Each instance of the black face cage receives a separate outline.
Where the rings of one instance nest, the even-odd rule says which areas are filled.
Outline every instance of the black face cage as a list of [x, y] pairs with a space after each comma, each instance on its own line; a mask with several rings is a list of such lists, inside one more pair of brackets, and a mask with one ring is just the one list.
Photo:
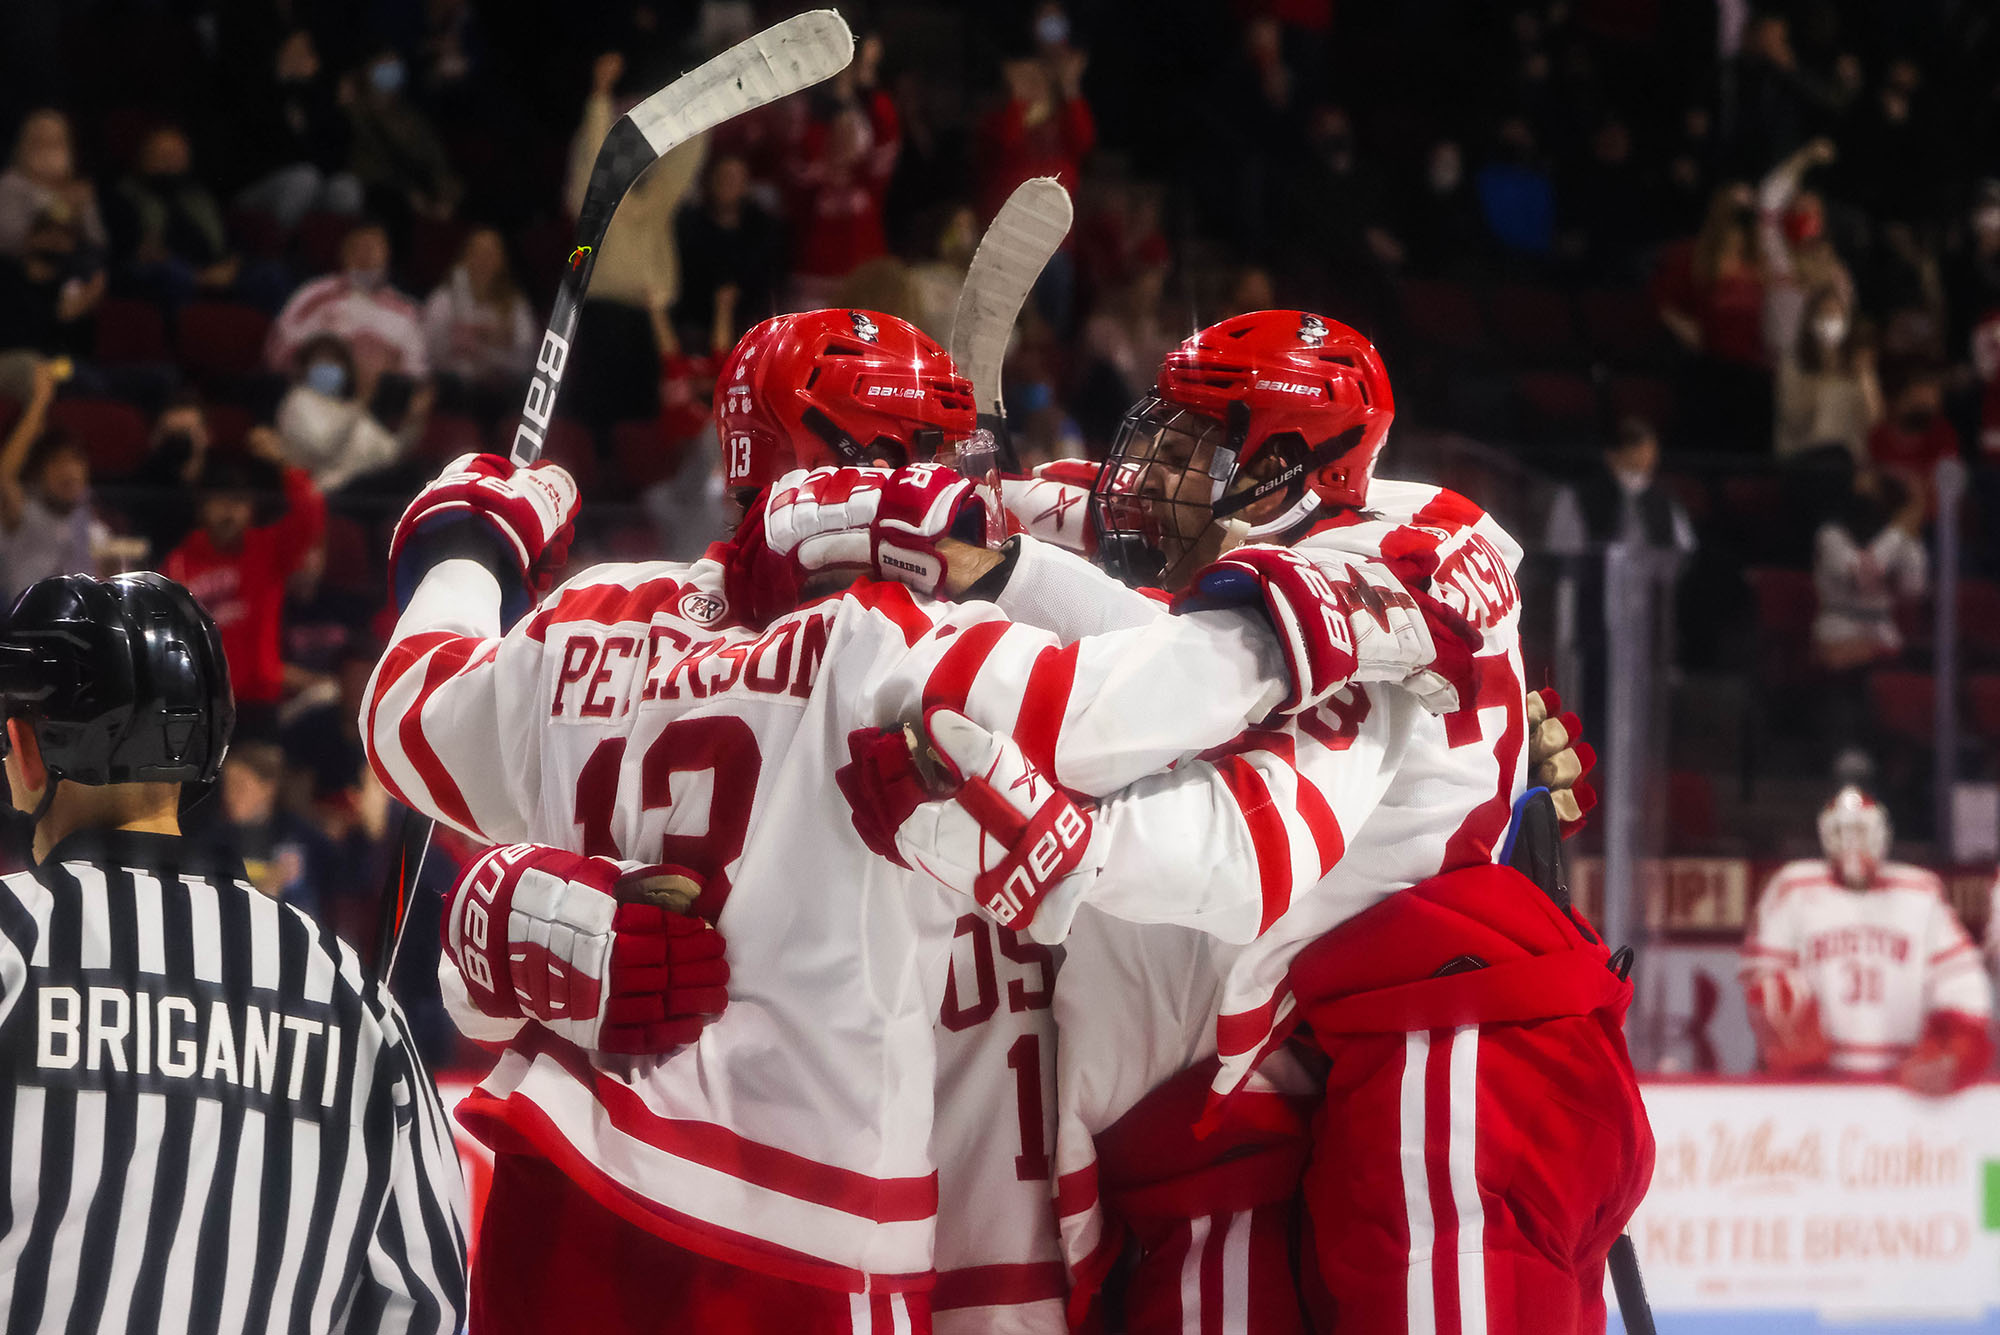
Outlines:
[[[1218, 420], [1153, 396], [1137, 402], [1122, 420], [1093, 488], [1089, 508], [1100, 566], [1134, 587], [1158, 584], [1171, 564], [1181, 558], [1209, 523], [1236, 472], [1241, 435]], [[1206, 477], [1206, 488], [1192, 479]]]

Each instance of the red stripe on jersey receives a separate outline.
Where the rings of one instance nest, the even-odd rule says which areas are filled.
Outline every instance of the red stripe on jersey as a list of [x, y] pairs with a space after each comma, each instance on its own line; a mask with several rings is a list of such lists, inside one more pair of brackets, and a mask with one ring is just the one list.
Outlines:
[[1057, 1177], [1054, 1207], [1059, 1218], [1066, 1218], [1084, 1213], [1095, 1207], [1099, 1198], [1098, 1174], [1095, 1161], [1088, 1166]]
[[916, 603], [908, 589], [899, 583], [864, 580], [857, 582], [840, 596], [887, 617], [903, 633], [907, 645], [913, 645], [933, 628], [933, 621]]
[[885, 1180], [809, 1159], [744, 1138], [713, 1123], [661, 1117], [624, 1083], [601, 1076], [574, 1047], [550, 1036], [536, 1026], [528, 1026], [514, 1046], [529, 1056], [546, 1056], [558, 1062], [578, 1082], [590, 1090], [614, 1127], [665, 1152], [772, 1191], [881, 1223], [930, 1219], [938, 1208], [936, 1175]]
[[1073, 645], [1065, 648], [1046, 648], [1039, 654], [1030, 672], [1014, 727], [1013, 737], [1025, 757], [1052, 777], [1055, 773], [1054, 754], [1073, 685], [1077, 660], [1077, 647]]
[[1440, 488], [1434, 496], [1407, 521], [1410, 526], [1430, 526], [1452, 528], [1472, 528], [1486, 515], [1483, 509], [1471, 500], [1451, 490]]
[[[1490, 862], [1511, 817], [1514, 781], [1525, 733], [1525, 694], [1506, 653], [1475, 659], [1479, 681], [1473, 710], [1498, 705], [1507, 707], [1503, 733], [1493, 748], [1498, 768], [1496, 795], [1471, 812], [1448, 842], [1440, 870], [1447, 871]], [[1462, 710], [1475, 719], [1476, 712]], [[1454, 715], [1447, 718], [1448, 731]]]
[[1010, 627], [1008, 622], [995, 620], [975, 624], [964, 629], [942, 656], [925, 683], [922, 704], [924, 710], [940, 706], [962, 712], [977, 676], [995, 645]]
[[607, 625], [630, 621], [649, 623], [656, 612], [676, 610], [683, 587], [681, 581], [666, 576], [645, 580], [630, 588], [613, 583], [569, 588], [552, 603], [539, 608], [530, 619], [526, 633], [532, 640], [543, 641], [550, 626], [562, 623], [589, 621]]
[[1895, 1055], [1911, 1051], [1915, 1045], [1907, 1043], [1900, 1044], [1888, 1043], [1859, 1043], [1836, 1041], [1830, 1041], [1830, 1047], [1833, 1051], [1860, 1054], [1880, 1055], [1884, 1054]]
[[392, 797], [406, 807], [415, 807], [385, 766], [375, 760], [374, 738], [379, 737], [378, 718], [383, 698], [431, 649], [453, 638], [453, 632], [435, 631], [412, 635], [392, 645], [385, 655], [376, 677], [368, 708], [366, 749], [371, 759], [371, 767]]
[[431, 655], [422, 687], [398, 726], [398, 735], [406, 756], [422, 780], [438, 812], [450, 822], [484, 837], [461, 791], [423, 730], [422, 712], [425, 705], [440, 686], [456, 677], [484, 641], [453, 635]]
[[998, 1264], [939, 1272], [930, 1307], [935, 1311], [980, 1307], [1017, 1305], [1062, 1298], [1067, 1294], [1066, 1272], [1060, 1260], [1035, 1263]]
[[1240, 756], [1227, 756], [1215, 762], [1215, 767], [1236, 802], [1248, 828], [1257, 862], [1262, 903], [1259, 927], [1260, 934], [1288, 908], [1292, 868], [1289, 838], [1282, 818], [1261, 775]]
[[[1344, 836], [1332, 808], [1316, 785], [1298, 768], [1297, 739], [1292, 733], [1257, 731], [1245, 734], [1238, 744], [1238, 750], [1258, 749], [1271, 753], [1282, 761], [1293, 771], [1296, 782], [1295, 811], [1314, 840], [1321, 878], [1329, 873], [1344, 851]], [[1309, 720], [1324, 727], [1316, 711]]]
[[923, 1290], [931, 1281], [932, 1273], [878, 1274], [851, 1269], [681, 1212], [639, 1194], [606, 1174], [571, 1144], [541, 1109], [521, 1098], [499, 1099], [477, 1088], [459, 1106], [458, 1119], [490, 1146], [497, 1130], [503, 1145], [518, 1136], [602, 1205], [634, 1225], [677, 1246], [750, 1271], [845, 1292], [909, 1292]]
[[1974, 949], [1974, 944], [1969, 939], [1962, 940], [1959, 944], [1933, 955], [1930, 959], [1930, 964], [1934, 966]]
[[1220, 1015], [1217, 1022], [1218, 1052], [1225, 1057], [1232, 1057], [1250, 1050], [1261, 1043], [1270, 1032], [1285, 993], [1281, 990], [1261, 1005], [1249, 1011]]

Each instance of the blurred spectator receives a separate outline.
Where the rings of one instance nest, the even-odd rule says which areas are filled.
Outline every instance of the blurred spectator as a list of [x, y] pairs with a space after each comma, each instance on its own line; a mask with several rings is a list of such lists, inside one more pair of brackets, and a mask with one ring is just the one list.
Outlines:
[[1780, 13], [1767, 12], [1753, 18], [1744, 33], [1741, 50], [1735, 61], [1732, 136], [1739, 170], [1757, 175], [1801, 147], [1838, 103], [1838, 93], [1802, 67], [1792, 47], [1788, 19]]
[[1428, 150], [1423, 175], [1404, 211], [1403, 232], [1408, 239], [1413, 269], [1430, 276], [1464, 275], [1481, 267], [1491, 247], [1479, 204], [1465, 172], [1462, 149], [1456, 140], [1445, 139], [1434, 142]]
[[102, 252], [107, 240], [91, 183], [76, 172], [69, 122], [63, 113], [52, 108], [32, 112], [21, 126], [9, 169], [0, 176], [0, 254], [17, 255], [26, 247], [30, 233], [44, 215], [75, 225], [81, 249]]
[[[684, 143], [647, 169], [622, 200], [596, 253], [589, 297], [584, 306], [578, 339], [586, 353], [572, 358], [565, 398], [605, 422], [649, 416], [655, 408], [658, 349], [652, 346], [647, 305], [658, 288], [677, 296], [682, 285], [673, 225], [674, 214], [699, 173], [709, 139], [706, 134]], [[627, 63], [615, 50], [599, 56], [593, 66], [591, 88], [569, 148], [564, 202], [572, 219], [581, 207], [597, 152], [616, 119], [635, 99], [617, 94]]]
[[1856, 299], [1854, 281], [1827, 234], [1823, 203], [1817, 194], [1802, 189], [1803, 177], [1811, 168], [1833, 162], [1837, 153], [1830, 139], [1815, 139], [1773, 169], [1759, 187], [1761, 253], [1766, 261], [1764, 324], [1767, 343], [1774, 365], [1795, 354], [1808, 295], [1825, 288], [1836, 292], [1851, 311]]
[[784, 169], [792, 253], [794, 304], [808, 306], [829, 304], [840, 280], [887, 251], [884, 211], [887, 190], [900, 146], [900, 120], [888, 94], [874, 84], [881, 51], [880, 38], [872, 35], [861, 39], [854, 64], [830, 82]]
[[0, 450], [0, 606], [9, 607], [21, 591], [42, 578], [63, 573], [99, 573], [99, 553], [110, 539], [109, 529], [96, 517], [91, 503], [89, 462], [81, 444], [60, 428], [43, 430], [61, 373], [58, 366], [43, 361], [35, 367], [33, 392]]
[[660, 480], [647, 488], [639, 499], [653, 526], [665, 560], [694, 560], [714, 541], [723, 538], [730, 524], [722, 483], [721, 453], [711, 418], [717, 371], [736, 341], [736, 292], [726, 284], [715, 291], [711, 326], [701, 343], [685, 348], [668, 317], [665, 293], [658, 294], [652, 313], [660, 354], [657, 446], [665, 463]]
[[429, 403], [429, 389], [418, 390], [399, 436], [373, 417], [367, 401], [359, 396], [354, 362], [345, 343], [335, 335], [321, 334], [308, 339], [296, 353], [294, 381], [277, 408], [276, 427], [284, 462], [307, 472], [320, 492], [336, 492], [357, 479], [394, 465], [422, 430]]
[[[750, 195], [750, 173], [744, 159], [732, 154], [717, 154], [707, 165], [701, 199], [684, 204], [675, 215], [674, 226], [681, 266], [681, 286], [673, 317], [680, 328], [706, 336], [713, 326], [717, 291], [725, 286], [735, 290], [735, 312], [744, 326], [775, 314], [785, 255], [778, 221]], [[731, 327], [731, 343], [744, 329]]]
[[1821, 446], [1839, 445], [1858, 466], [1868, 463], [1870, 434], [1883, 417], [1883, 401], [1873, 353], [1859, 329], [1847, 294], [1831, 286], [1815, 290], [1798, 311], [1799, 329], [1789, 338], [1777, 364], [1773, 450], [1779, 458], [1792, 457]]
[[1973, 330], [2000, 309], [2000, 180], [1989, 179], [1979, 183], [1958, 244], [1950, 254], [1945, 270], [1945, 289], [1951, 303], [1951, 333], [1949, 346], [1953, 356], [1962, 355], [1971, 344]]
[[540, 331], [511, 271], [504, 242], [498, 230], [478, 227], [467, 238], [455, 267], [424, 304], [423, 320], [432, 371], [457, 383], [453, 388], [479, 397], [498, 391], [516, 396], [533, 367]]
[[363, 210], [363, 190], [360, 180], [347, 169], [352, 128], [337, 102], [333, 83], [323, 72], [311, 32], [300, 28], [287, 34], [278, 45], [269, 75], [248, 88], [242, 116], [238, 119], [243, 167], [253, 182], [236, 197], [238, 205], [267, 213], [288, 232], [310, 211], [355, 215]]
[[349, 231], [340, 245], [341, 271], [302, 285], [285, 305], [270, 329], [266, 347], [267, 366], [279, 372], [291, 373], [300, 349], [315, 335], [330, 334], [344, 340], [350, 352], [356, 379], [352, 387], [364, 400], [373, 394], [378, 377], [389, 372], [415, 380], [428, 376], [428, 353], [418, 305], [387, 282], [390, 258], [388, 234], [380, 223], [362, 222]]
[[154, 422], [147, 456], [128, 481], [149, 498], [130, 518], [146, 539], [153, 559], [159, 560], [181, 543], [195, 523], [195, 487], [206, 465], [211, 439], [200, 397], [193, 389], [183, 389], [171, 397]]
[[910, 266], [909, 279], [913, 295], [913, 322], [944, 346], [949, 346], [958, 300], [971, 261], [981, 237], [976, 213], [969, 204], [950, 209], [937, 233], [933, 257]]
[[1343, 108], [1324, 105], [1314, 108], [1306, 121], [1306, 151], [1288, 175], [1291, 193], [1284, 214], [1289, 223], [1283, 257], [1308, 292], [1324, 292], [1330, 281], [1336, 292], [1355, 298], [1405, 261], [1402, 240], [1396, 235], [1387, 191], [1359, 153], [1350, 118]]
[[1843, 139], [1851, 147], [1852, 169], [1843, 173], [1842, 186], [1849, 198], [1880, 220], [1915, 221], [1926, 217], [1935, 198], [1936, 132], [1921, 113], [1922, 68], [1909, 56], [1898, 56], [1888, 62], [1876, 95], [1860, 103]]
[[107, 279], [101, 264], [101, 253], [86, 247], [77, 223], [54, 208], [36, 216], [19, 254], [0, 255], [0, 392], [15, 396], [24, 391], [28, 365], [37, 358], [62, 357], [79, 360], [91, 352], [95, 312], [106, 291]]
[[1743, 947], [1743, 983], [1764, 1071], [1781, 1077], [1827, 1073], [1892, 1079], [1920, 1094], [1941, 1097], [1977, 1080], [1990, 1067], [1994, 1049], [1988, 1032], [1993, 994], [1978, 951], [1951, 907], [1938, 876], [1928, 870], [1888, 860], [1891, 828], [1882, 807], [1858, 788], [1847, 787], [1821, 811], [1817, 825], [1824, 858], [1787, 863], [1764, 888]]
[[366, 189], [370, 206], [390, 217], [444, 219], [453, 216], [463, 187], [454, 173], [442, 142], [426, 116], [404, 93], [408, 67], [393, 48], [376, 51], [360, 71], [344, 101], [352, 129], [351, 170]]
[[[209, 457], [198, 483], [198, 528], [164, 559], [163, 572], [188, 588], [211, 614], [220, 632], [238, 708], [237, 735], [245, 741], [275, 736], [278, 706], [283, 696], [282, 621], [287, 582], [323, 537], [326, 503], [307, 472], [281, 464], [277, 434], [259, 427], [251, 432], [251, 458]], [[274, 465], [280, 473], [285, 511], [272, 522], [257, 524], [259, 503]]]
[[1990, 468], [2000, 461], [2000, 306], [1996, 306], [1974, 328], [1970, 337], [1971, 363], [1977, 384], [1979, 429], [1976, 456]]
[[262, 893], [321, 920], [341, 871], [334, 848], [312, 825], [280, 806], [284, 777], [284, 756], [277, 744], [253, 739], [232, 746], [222, 768], [220, 779], [220, 820], [210, 836], [212, 841], [241, 857], [250, 882]]
[[1055, 176], [1073, 193], [1077, 190], [1081, 164], [1096, 143], [1096, 124], [1082, 90], [1082, 78], [1089, 60], [1086, 53], [1071, 45], [1068, 16], [1060, 4], [1045, 3], [1036, 8], [1035, 21], [1036, 52], [1029, 57], [1004, 61], [1002, 70], [1007, 92], [1007, 101], [987, 115], [980, 127], [979, 201], [982, 217], [991, 218], [1018, 184], [1034, 176]]
[[1917, 500], [1927, 505], [1932, 492], [1936, 464], [1942, 459], [1960, 456], [1959, 436], [1943, 412], [1943, 385], [1936, 371], [1921, 367], [1905, 371], [1889, 405], [1888, 415], [1875, 425], [1867, 440], [1868, 453], [1875, 465], [1903, 481]]
[[1691, 356], [1679, 402], [1684, 406], [1690, 440], [1697, 448], [1761, 452], [1769, 438], [1772, 393], [1763, 337], [1765, 270], [1755, 205], [1748, 186], [1734, 182], [1716, 191], [1700, 232], [1693, 240], [1669, 247], [1655, 276], [1654, 292], [1662, 320]]
[[1660, 447], [1656, 428], [1643, 418], [1631, 417], [1620, 422], [1597, 467], [1585, 481], [1560, 493], [1550, 515], [1546, 546], [1557, 554], [1580, 554], [1617, 543], [1690, 555], [1697, 547], [1696, 534], [1683, 506], [1659, 477]]
[[1181, 329], [1165, 310], [1166, 265], [1158, 264], [1142, 269], [1124, 288], [1105, 297], [1085, 324], [1082, 340], [1085, 363], [1083, 381], [1075, 397], [1076, 411], [1087, 435], [1093, 440], [1109, 442], [1110, 434], [1127, 409], [1152, 386], [1161, 360], [1181, 341]]
[[1505, 119], [1498, 128], [1495, 155], [1475, 176], [1475, 186], [1488, 231], [1504, 250], [1535, 258], [1547, 256], [1553, 248], [1555, 216], [1553, 181], [1539, 154], [1533, 131], [1524, 116]]
[[1849, 493], [1833, 515], [1823, 522], [1815, 535], [1813, 573], [1819, 608], [1812, 626], [1813, 655], [1829, 671], [1843, 673], [1892, 661], [1900, 655], [1904, 644], [1897, 623], [1897, 608], [1922, 598], [1927, 586], [1928, 560], [1921, 538], [1924, 496], [1892, 475], [1862, 467], [1854, 473]]
[[1284, 56], [1282, 27], [1275, 17], [1259, 14], [1244, 26], [1242, 45], [1204, 101], [1203, 128], [1210, 137], [1189, 167], [1199, 180], [1196, 203], [1222, 226], [1223, 236], [1250, 254], [1264, 254], [1281, 232], [1279, 211], [1283, 206], [1281, 183], [1292, 168], [1296, 152], [1299, 82]]
[[202, 290], [226, 290], [236, 282], [242, 261], [229, 250], [221, 206], [207, 187], [193, 177], [191, 148], [180, 126], [169, 124], [152, 129], [142, 142], [133, 171], [118, 182], [107, 201], [106, 214], [116, 260], [126, 274], [154, 299], [178, 306]]

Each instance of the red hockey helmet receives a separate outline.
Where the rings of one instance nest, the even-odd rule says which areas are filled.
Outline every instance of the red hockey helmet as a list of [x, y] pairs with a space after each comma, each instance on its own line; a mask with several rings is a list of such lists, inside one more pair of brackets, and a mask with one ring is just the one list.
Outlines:
[[1257, 517], [1246, 536], [1253, 540], [1277, 538], [1322, 507], [1361, 508], [1395, 411], [1389, 382], [1378, 352], [1368, 339], [1347, 326], [1298, 310], [1272, 310], [1239, 315], [1202, 330], [1165, 358], [1154, 394], [1136, 404], [1122, 423], [1094, 491], [1093, 508], [1102, 556], [1128, 578], [1152, 580], [1189, 563], [1213, 524], [1279, 495], [1282, 502]]
[[717, 428], [725, 459], [727, 484], [731, 489], [764, 487], [792, 469], [841, 464], [866, 465], [884, 457], [898, 464], [928, 460], [969, 437], [975, 426], [973, 391], [941, 346], [906, 320], [863, 310], [829, 309], [782, 315], [760, 323], [742, 337], [718, 374], [715, 405]]

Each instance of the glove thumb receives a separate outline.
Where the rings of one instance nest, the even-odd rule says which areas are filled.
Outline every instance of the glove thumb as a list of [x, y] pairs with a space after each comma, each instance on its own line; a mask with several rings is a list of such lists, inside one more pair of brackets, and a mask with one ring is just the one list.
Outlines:
[[930, 756], [919, 754], [916, 759], [920, 769], [929, 764], [941, 765], [950, 775], [949, 787], [959, 786], [969, 776], [986, 774], [1001, 753], [1001, 738], [958, 711], [939, 706], [926, 710], [922, 731]]

